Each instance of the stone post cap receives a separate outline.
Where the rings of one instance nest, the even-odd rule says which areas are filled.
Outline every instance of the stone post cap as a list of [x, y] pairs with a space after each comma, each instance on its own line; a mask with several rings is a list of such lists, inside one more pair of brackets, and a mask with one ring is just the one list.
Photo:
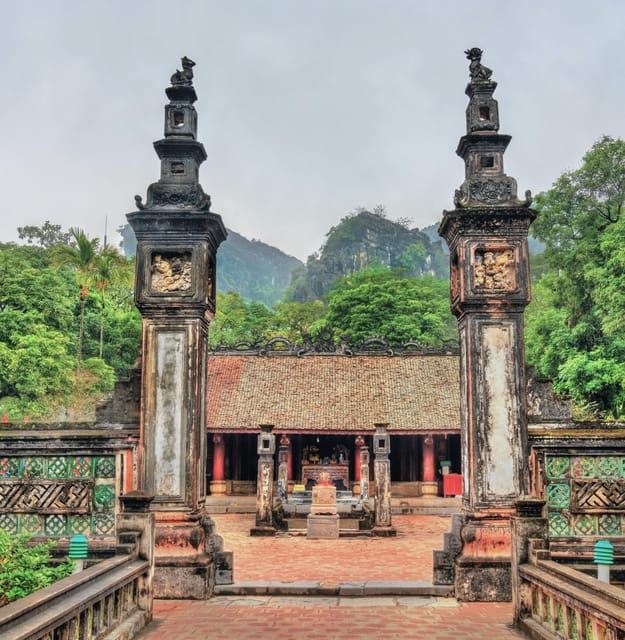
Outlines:
[[134, 490], [126, 494], [119, 496], [122, 512], [129, 513], [148, 512], [151, 503], [155, 496], [139, 490]]

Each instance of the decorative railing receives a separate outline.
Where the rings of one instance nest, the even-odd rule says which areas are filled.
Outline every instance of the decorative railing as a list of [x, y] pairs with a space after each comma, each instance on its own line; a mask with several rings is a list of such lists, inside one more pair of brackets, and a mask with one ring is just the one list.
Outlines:
[[152, 619], [152, 588], [154, 536], [154, 514], [149, 512], [150, 497], [136, 491], [120, 497], [122, 509], [117, 521], [117, 555], [93, 565], [84, 570], [32, 594], [0, 608], [0, 639], [7, 640], [91, 640], [113, 637], [131, 639]]
[[625, 638], [625, 593], [621, 588], [601, 582], [581, 572], [553, 561], [536, 558], [531, 564], [524, 564], [519, 567], [519, 614], [515, 624], [530, 637], [548, 640], [564, 639], [581, 640], [616, 640]]
[[140, 629], [150, 620], [151, 612], [139, 607], [139, 596], [143, 582], [150, 569], [149, 561], [118, 556], [101, 562], [80, 573], [73, 575], [35, 593], [0, 608], [0, 637], [4, 640], [55, 640], [79, 638], [83, 640], [103, 637], [110, 631], [125, 623]]

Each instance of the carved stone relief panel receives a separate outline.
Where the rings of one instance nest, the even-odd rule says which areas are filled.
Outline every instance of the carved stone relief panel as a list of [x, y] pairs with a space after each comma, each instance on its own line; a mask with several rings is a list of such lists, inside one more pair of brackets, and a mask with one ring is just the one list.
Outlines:
[[190, 252], [177, 253], [169, 252], [154, 252], [151, 257], [151, 264], [150, 287], [151, 292], [156, 293], [185, 292], [191, 289], [192, 284], [192, 280], [191, 276], [192, 272], [192, 256]]
[[472, 258], [472, 278], [473, 290], [481, 292], [486, 291], [514, 291], [517, 285], [516, 280], [516, 261], [514, 248], [509, 246], [499, 246], [495, 247], [480, 247], [475, 249]]
[[91, 513], [93, 482], [88, 480], [84, 481], [68, 480], [64, 481], [42, 480], [32, 481], [26, 480], [0, 481], [0, 512], [13, 513]]

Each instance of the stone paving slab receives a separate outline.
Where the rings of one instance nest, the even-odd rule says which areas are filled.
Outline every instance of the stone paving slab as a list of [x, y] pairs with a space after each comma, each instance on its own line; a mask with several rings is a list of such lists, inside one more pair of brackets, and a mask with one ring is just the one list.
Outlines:
[[140, 640], [189, 640], [202, 638], [216, 640], [401, 640], [408, 639], [431, 640], [518, 640], [525, 637], [510, 626], [512, 607], [509, 603], [460, 603], [448, 598], [382, 597], [355, 598], [261, 597], [238, 598], [217, 597], [207, 601], [155, 601], [154, 621], [139, 635]]
[[448, 596], [453, 595], [453, 587], [443, 585], [436, 585], [426, 582], [392, 581], [354, 582], [334, 584], [330, 583], [323, 584], [313, 581], [282, 582], [276, 581], [249, 581], [222, 585], [217, 583], [214, 589], [215, 595], [224, 596], [269, 595], [306, 595], [310, 596], [329, 595], [352, 596], [412, 595], [429, 596]]
[[223, 537], [225, 550], [234, 551], [234, 582], [275, 581], [281, 582], [300, 581], [312, 581], [329, 584], [393, 581], [411, 582], [432, 580], [432, 551], [443, 548], [444, 534], [450, 530], [450, 518], [446, 516], [425, 516], [405, 515], [393, 517], [393, 525], [397, 530], [397, 535], [391, 538], [377, 537], [348, 537], [330, 540], [311, 540], [303, 536], [285, 534], [269, 537], [253, 537], [248, 534], [255, 523], [254, 514], [214, 514], [213, 518], [218, 534]]

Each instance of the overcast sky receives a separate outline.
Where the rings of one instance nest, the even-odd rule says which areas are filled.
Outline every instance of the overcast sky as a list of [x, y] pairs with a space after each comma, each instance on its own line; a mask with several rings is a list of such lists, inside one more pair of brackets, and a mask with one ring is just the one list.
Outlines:
[[102, 237], [107, 216], [110, 239], [134, 206], [134, 197], [159, 178], [159, 164], [151, 143], [162, 137], [164, 90], [184, 54], [196, 61], [194, 85], [198, 94], [199, 136], [209, 155], [201, 170], [201, 183], [227, 226], [250, 238], [258, 238], [302, 259], [319, 249], [329, 228], [355, 207], [385, 204], [389, 218], [408, 217], [420, 228], [438, 221], [444, 208], [451, 208], [453, 193], [463, 180], [463, 162], [454, 154], [458, 139], [464, 132], [468, 65], [463, 49], [479, 45], [498, 85], [501, 132], [514, 136], [505, 158], [505, 172], [517, 178], [520, 192], [546, 190], [564, 169], [574, 168], [599, 135], [625, 136], [625, 3], [617, 0], [505, 1], [494, 2], [395, 0], [148, 0], [1, 0], [0, 53], [3, 71], [0, 87], [1, 241], [17, 240], [16, 226], [53, 221]]

